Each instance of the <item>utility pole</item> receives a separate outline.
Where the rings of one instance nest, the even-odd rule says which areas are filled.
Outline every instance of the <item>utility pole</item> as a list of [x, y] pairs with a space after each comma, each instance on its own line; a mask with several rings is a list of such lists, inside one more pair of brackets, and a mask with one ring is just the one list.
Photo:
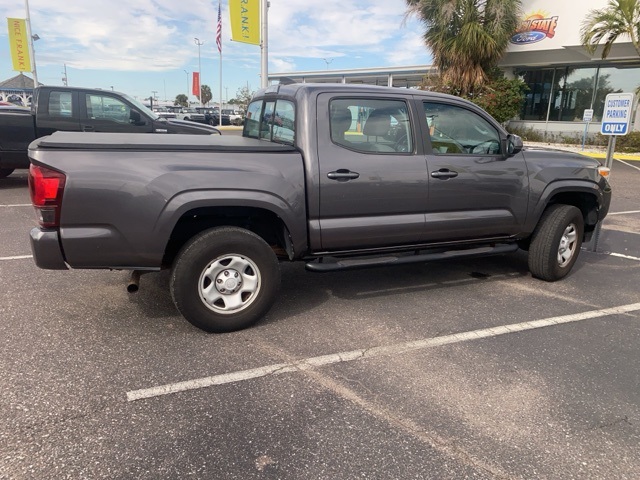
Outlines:
[[62, 79], [64, 86], [68, 86], [68, 82], [67, 71], [66, 64], [64, 64], [64, 77]]
[[198, 62], [199, 84], [199, 96], [200, 104], [201, 108], [203, 106], [202, 97], [202, 88], [201, 67], [201, 62], [200, 47], [205, 43], [200, 41], [196, 36], [194, 39], [195, 43], [198, 47]]

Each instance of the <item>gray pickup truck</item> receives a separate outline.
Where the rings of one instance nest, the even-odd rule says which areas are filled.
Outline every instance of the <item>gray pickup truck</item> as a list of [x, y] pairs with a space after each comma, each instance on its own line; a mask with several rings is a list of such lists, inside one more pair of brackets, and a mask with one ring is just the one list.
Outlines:
[[110, 132], [129, 133], [176, 133], [209, 135], [220, 134], [219, 130], [206, 126], [164, 117], [153, 112], [135, 100], [120, 92], [74, 87], [50, 86], [39, 86], [33, 94], [34, 101], [30, 109], [0, 109], [0, 179], [8, 176], [17, 168], [28, 168], [30, 164], [27, 154], [28, 145], [36, 138], [50, 135], [56, 131]]
[[509, 134], [484, 111], [461, 98], [413, 90], [363, 86], [294, 84], [273, 86], [257, 93], [248, 108], [242, 137], [176, 135], [166, 136], [59, 132], [31, 143], [30, 191], [41, 226], [31, 230], [31, 244], [37, 266], [47, 269], [129, 269], [135, 288], [139, 273], [171, 267], [170, 288], [175, 305], [189, 322], [207, 331], [222, 332], [248, 327], [264, 316], [274, 302], [280, 283], [279, 261], [304, 261], [308, 270], [318, 272], [495, 254], [527, 249], [532, 275], [551, 282], [568, 275], [585, 241], [608, 212], [611, 192], [607, 179], [608, 171], [596, 161], [577, 154], [524, 147], [519, 137]]

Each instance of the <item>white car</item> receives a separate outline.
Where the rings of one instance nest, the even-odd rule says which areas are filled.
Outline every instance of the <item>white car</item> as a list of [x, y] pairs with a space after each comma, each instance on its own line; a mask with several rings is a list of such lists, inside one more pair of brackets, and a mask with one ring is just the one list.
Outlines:
[[229, 115], [230, 123], [233, 125], [243, 125], [244, 121], [244, 119], [240, 111], [238, 110], [227, 109], [223, 109], [222, 112], [224, 116], [225, 114]]
[[157, 114], [159, 117], [164, 118], [171, 119], [176, 118], [176, 114], [172, 111], [165, 107], [155, 107], [157, 108], [153, 108], [153, 112]]
[[194, 108], [189, 107], [189, 108], [184, 107], [176, 110], [176, 118], [182, 120], [192, 121], [201, 123], [205, 123], [205, 115], [199, 112]]

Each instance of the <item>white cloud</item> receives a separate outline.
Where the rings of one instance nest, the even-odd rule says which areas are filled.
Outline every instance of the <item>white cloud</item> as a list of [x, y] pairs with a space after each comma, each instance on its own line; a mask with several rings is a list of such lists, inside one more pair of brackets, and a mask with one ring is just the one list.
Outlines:
[[[187, 3], [173, 0], [30, 0], [30, 6], [33, 29], [41, 38], [36, 47], [41, 65], [65, 63], [74, 68], [159, 71], [180, 68], [193, 57], [196, 50], [192, 37], [197, 36], [206, 42], [201, 51], [203, 59], [216, 57], [215, 36], [217, 5], [216, 0], [191, 0]], [[389, 47], [392, 39], [403, 32], [403, 20], [406, 7], [405, 0], [279, 0], [271, 2], [269, 24], [270, 62], [278, 69], [292, 66], [295, 58], [336, 58], [351, 54], [355, 50], [364, 57], [373, 55], [377, 57]], [[227, 1], [223, 5], [224, 35], [224, 52], [230, 54], [247, 52], [245, 48], [229, 41]], [[12, 0], [0, 0], [0, 12], [6, 16], [25, 16]], [[382, 55], [377, 63], [389, 58]]]

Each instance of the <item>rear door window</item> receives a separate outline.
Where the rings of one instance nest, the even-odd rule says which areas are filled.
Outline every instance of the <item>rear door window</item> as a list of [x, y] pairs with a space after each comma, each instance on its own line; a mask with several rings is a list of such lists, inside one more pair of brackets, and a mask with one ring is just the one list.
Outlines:
[[48, 111], [49, 116], [56, 117], [68, 118], [72, 117], [72, 92], [51, 91], [49, 96]]
[[409, 153], [413, 152], [413, 141], [409, 112], [406, 102], [402, 100], [359, 98], [341, 98], [330, 101], [330, 122], [331, 138], [334, 143], [342, 147], [364, 153], [385, 154]]
[[278, 143], [290, 144], [293, 145], [295, 141], [295, 104], [291, 101], [280, 99], [267, 101], [261, 100], [252, 103], [248, 106], [243, 133], [243, 137], [258, 138]]

